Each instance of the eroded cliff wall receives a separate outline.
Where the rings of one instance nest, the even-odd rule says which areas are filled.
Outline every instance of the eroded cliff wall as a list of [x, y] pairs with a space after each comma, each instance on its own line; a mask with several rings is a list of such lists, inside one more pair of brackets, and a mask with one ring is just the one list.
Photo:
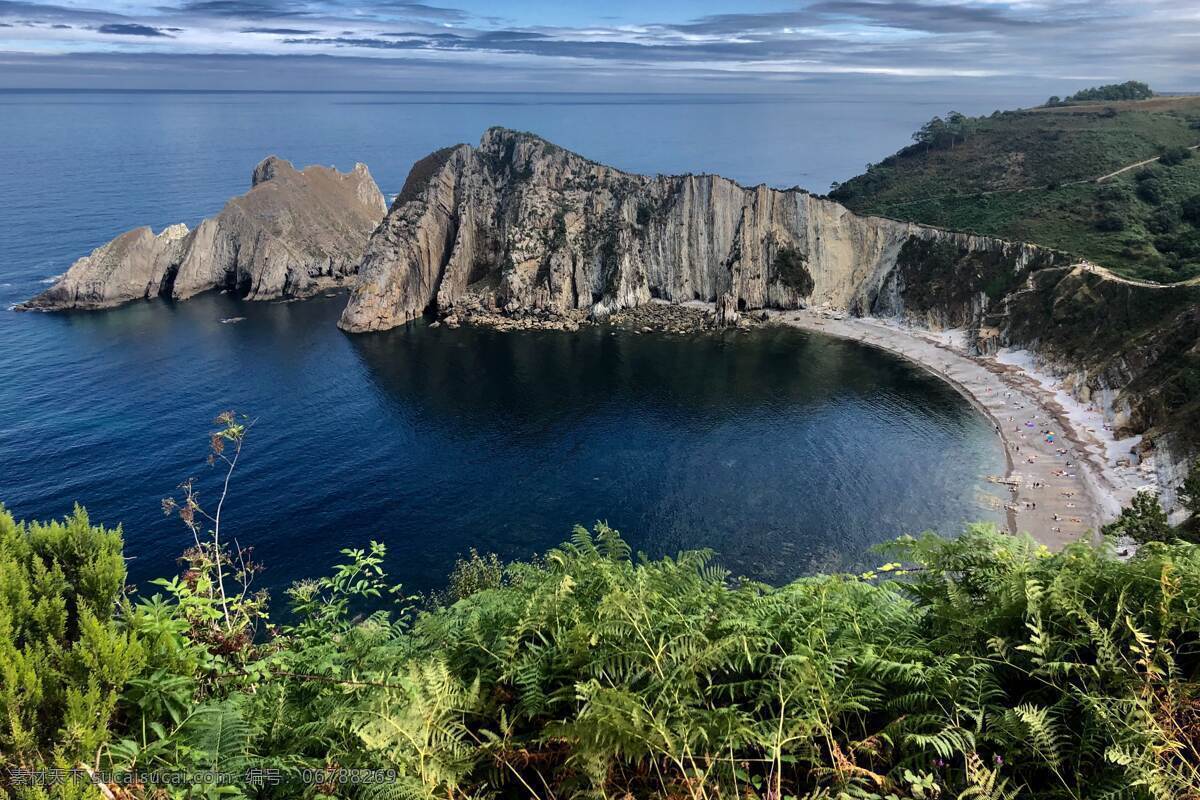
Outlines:
[[626, 173], [591, 161], [533, 135], [496, 128], [486, 132], [477, 148], [463, 145], [441, 151], [419, 162], [367, 249], [352, 296], [340, 324], [348, 331], [380, 330], [402, 324], [431, 309], [450, 310], [470, 292], [505, 310], [587, 311], [597, 317], [656, 298], [676, 301], [727, 299], [743, 309], [825, 305], [862, 314], [877, 309], [955, 319], [978, 299], [949, 287], [914, 304], [913, 278], [896, 272], [910, 241], [948, 242], [955, 252], [986, 253], [984, 260], [1012, 267], [1034, 262], [1052, 263], [1057, 254], [1034, 247], [853, 214], [837, 203], [802, 191], [743, 186], [716, 175], [649, 177]]

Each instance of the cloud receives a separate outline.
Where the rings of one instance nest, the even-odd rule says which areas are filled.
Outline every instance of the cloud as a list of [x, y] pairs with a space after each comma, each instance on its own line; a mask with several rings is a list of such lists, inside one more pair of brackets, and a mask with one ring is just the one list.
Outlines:
[[[172, 38], [166, 30], [136, 23], [112, 23], [98, 26], [95, 30], [100, 33], [114, 35], [146, 37], [161, 37]], [[172, 28], [174, 32], [182, 29]]]
[[88, 22], [124, 19], [123, 15], [96, 9], [27, 2], [19, 2], [15, 0], [0, 0], [0, 18], [17, 18], [27, 22], [31, 20], [56, 20], [70, 22]]
[[875, 25], [934, 33], [994, 30], [1008, 28], [1024, 28], [1044, 25], [1053, 21], [1053, 17], [1043, 18], [1022, 17], [1002, 6], [943, 3], [927, 3], [890, 0], [886, 2], [875, 0], [826, 0], [809, 6], [808, 11], [826, 18], [858, 20]]
[[263, 34], [270, 34], [300, 36], [318, 33], [319, 29], [305, 29], [274, 27], [249, 27], [240, 29], [240, 33]]
[[788, 11], [754, 6], [767, 0], [726, 0], [737, 12], [673, 18], [650, 3], [634, 11], [566, 4], [550, 25], [544, 12], [513, 0], [480, 14], [438, 3], [391, 0], [123, 0], [121, 13], [23, 0], [0, 0], [0, 16], [8, 26], [0, 37], [0, 56], [21, 39], [79, 54], [113, 48], [114, 42], [95, 33], [143, 38], [166, 57], [261, 55], [265, 57], [321, 57], [318, 63], [331, 70], [353, 58], [372, 62], [381, 69], [420, 60], [447, 70], [477, 70], [483, 85], [492, 85], [499, 70], [520, 70], [530, 84], [543, 85], [553, 79], [572, 89], [594, 71], [622, 89], [652, 73], [690, 86], [701, 76], [713, 87], [838, 75], [979, 81], [1003, 76], [1103, 82], [1136, 78], [1165, 89], [1200, 88], [1200, 60], [1195, 57], [1200, 15], [1176, 0], [796, 0]]
[[410, 2], [382, 2], [380, 3], [373, 3], [368, 7], [376, 13], [393, 14], [400, 16], [406, 16], [418, 19], [437, 20], [451, 22], [465, 21], [471, 17], [468, 13], [459, 9], [429, 5], [424, 3]]
[[404, 19], [460, 22], [468, 20], [470, 15], [463, 10], [417, 2], [396, 2], [389, 0], [370, 2], [359, 2], [353, 0], [230, 0], [186, 0], [177, 6], [159, 6], [160, 11], [223, 18], [258, 19], [283, 18]]
[[300, 4], [283, 0], [189, 0], [176, 7], [159, 7], [159, 11], [211, 17], [245, 19], [276, 18], [286, 18], [310, 16], [311, 11], [307, 4]]

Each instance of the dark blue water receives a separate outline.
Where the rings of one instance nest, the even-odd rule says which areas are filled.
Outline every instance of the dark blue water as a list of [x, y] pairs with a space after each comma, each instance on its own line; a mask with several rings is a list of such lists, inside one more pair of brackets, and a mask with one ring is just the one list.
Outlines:
[[[348, 337], [334, 328], [343, 298], [257, 305], [211, 294], [183, 304], [142, 303], [102, 314], [0, 314], [0, 499], [20, 517], [60, 516], [80, 500], [98, 521], [123, 522], [135, 581], [170, 572], [189, 535], [159, 512], [159, 500], [191, 474], [208, 490], [214, 475], [203, 465], [209, 419], [229, 407], [257, 417], [226, 517], [243, 545], [254, 545], [272, 588], [324, 571], [339, 549], [382, 538], [390, 546], [390, 572], [413, 588], [437, 587], [456, 556], [472, 546], [516, 559], [563, 541], [574, 523], [606, 519], [640, 548], [656, 553], [711, 546], [733, 570], [772, 580], [857, 562], [871, 543], [931, 527], [953, 533], [965, 520], [997, 518], [982, 498], [1003, 457], [987, 424], [951, 389], [900, 361], [857, 345], [786, 330], [680, 338], [589, 329], [577, 334], [430, 329], [421, 324], [379, 335]], [[251, 166], [269, 151], [306, 163], [369, 164], [385, 191], [396, 190], [412, 160], [449, 141], [474, 140], [489, 123], [531, 129], [599, 159], [646, 172], [711, 171], [782, 185], [841, 177], [896, 147], [930, 109], [827, 103], [620, 99], [547, 103], [519, 96], [325, 95], [21, 95], [0, 95], [0, 301], [6, 306], [32, 294], [81, 254], [134, 224], [194, 223], [246, 187]], [[831, 128], [853, 120], [834, 141]]]

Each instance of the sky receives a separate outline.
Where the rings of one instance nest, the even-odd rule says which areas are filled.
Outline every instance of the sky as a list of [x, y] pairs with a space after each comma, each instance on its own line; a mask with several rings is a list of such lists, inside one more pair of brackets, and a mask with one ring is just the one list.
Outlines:
[[1137, 78], [1160, 91], [1200, 91], [1200, 0], [603, 0], [428, 0], [118, 0], [114, 2], [0, 0], [0, 88], [387, 90], [455, 91], [838, 92], [866, 96], [919, 86], [1008, 97], [1014, 90], [1063, 95], [1082, 87]]

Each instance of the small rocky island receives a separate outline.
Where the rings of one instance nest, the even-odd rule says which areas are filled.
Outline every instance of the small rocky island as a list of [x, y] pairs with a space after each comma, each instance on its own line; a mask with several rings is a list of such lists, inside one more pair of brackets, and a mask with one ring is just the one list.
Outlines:
[[271, 156], [260, 163], [253, 171], [250, 192], [229, 201], [221, 212], [189, 231], [185, 224], [170, 225], [156, 235], [146, 226], [129, 231], [75, 262], [56, 284], [20, 307], [28, 310], [99, 309], [156, 296], [184, 299], [210, 289], [228, 289], [254, 300], [307, 296], [356, 274], [367, 241], [386, 211], [385, 201], [365, 165], [357, 164], [349, 174], [316, 165], [298, 171], [290, 162]]

